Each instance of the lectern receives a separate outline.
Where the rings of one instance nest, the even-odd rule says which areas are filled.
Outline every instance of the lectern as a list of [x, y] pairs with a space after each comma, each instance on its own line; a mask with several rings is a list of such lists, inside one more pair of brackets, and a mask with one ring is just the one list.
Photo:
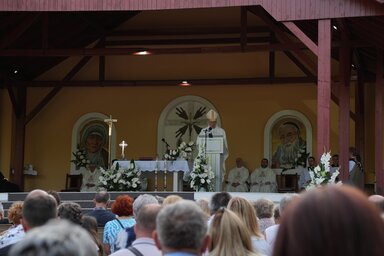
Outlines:
[[215, 175], [215, 191], [219, 192], [222, 191], [222, 186], [223, 176], [224, 172], [223, 167], [224, 140], [223, 136], [214, 136], [210, 137], [199, 135], [197, 143], [199, 146], [199, 150], [203, 149], [205, 152], [208, 162], [211, 167], [213, 172]]

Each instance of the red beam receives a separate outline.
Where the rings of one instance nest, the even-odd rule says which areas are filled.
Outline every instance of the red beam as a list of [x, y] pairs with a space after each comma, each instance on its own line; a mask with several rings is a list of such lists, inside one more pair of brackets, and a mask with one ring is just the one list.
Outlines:
[[[351, 56], [351, 52], [349, 47], [345, 47], [340, 50], [340, 63], [339, 61], [340, 78], [341, 82], [339, 86], [339, 140], [340, 172], [341, 172], [340, 176], [342, 181], [345, 182], [348, 180], [349, 174], [349, 150], [350, 124], [349, 126], [350, 118], [350, 78]], [[347, 32], [342, 30], [342, 37], [345, 42], [349, 41], [348, 40]]]
[[330, 150], [330, 113], [331, 91], [331, 21], [329, 20], [319, 20], [318, 23], [318, 76], [317, 99], [317, 156], [320, 157], [323, 152]]
[[302, 42], [316, 55], [318, 55], [318, 47], [303, 31], [292, 22], [283, 22], [283, 23], [298, 39]]
[[375, 163], [376, 185], [376, 193], [384, 196], [384, 180], [383, 157], [383, 96], [384, 88], [383, 90], [384, 85], [383, 74], [383, 50], [378, 48], [377, 53], [377, 69], [376, 76], [375, 99]]

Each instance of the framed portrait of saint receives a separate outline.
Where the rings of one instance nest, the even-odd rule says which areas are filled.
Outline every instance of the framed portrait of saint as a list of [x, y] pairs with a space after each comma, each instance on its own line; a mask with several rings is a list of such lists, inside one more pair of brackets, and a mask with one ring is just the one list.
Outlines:
[[84, 125], [80, 130], [78, 137], [78, 144], [80, 149], [84, 150], [87, 160], [89, 160], [90, 164], [97, 167], [108, 168], [108, 126], [103, 122], [99, 120], [92, 120]]
[[306, 135], [306, 131], [305, 127], [303, 123], [296, 119], [291, 117], [281, 119], [275, 123], [271, 130], [272, 146], [272, 168], [293, 168], [299, 166], [306, 166], [306, 159], [308, 154], [307, 150]]

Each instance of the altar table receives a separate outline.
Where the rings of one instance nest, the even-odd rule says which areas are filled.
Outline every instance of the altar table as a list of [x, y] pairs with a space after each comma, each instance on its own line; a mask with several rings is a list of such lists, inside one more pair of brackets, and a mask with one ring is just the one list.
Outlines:
[[[188, 163], [186, 160], [164, 161], [159, 161], [161, 160], [157, 161], [135, 161], [135, 165], [137, 170], [147, 172], [163, 171], [172, 172], [173, 174], [173, 190], [174, 192], [179, 191], [180, 186], [182, 189], [182, 180], [179, 179], [179, 175], [178, 174], [181, 170], [183, 173], [187, 173], [190, 171]], [[115, 161], [120, 164], [118, 165], [122, 168], [129, 168], [130, 161]]]

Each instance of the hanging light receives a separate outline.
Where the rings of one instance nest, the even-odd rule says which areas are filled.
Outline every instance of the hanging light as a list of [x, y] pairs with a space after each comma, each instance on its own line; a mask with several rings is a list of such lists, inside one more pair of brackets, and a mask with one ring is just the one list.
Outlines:
[[182, 82], [178, 84], [178, 86], [183, 87], [188, 87], [192, 85], [192, 84], [185, 80], [183, 81]]
[[141, 50], [134, 52], [133, 55], [142, 56], [150, 55], [153, 54], [149, 51], [145, 50]]

